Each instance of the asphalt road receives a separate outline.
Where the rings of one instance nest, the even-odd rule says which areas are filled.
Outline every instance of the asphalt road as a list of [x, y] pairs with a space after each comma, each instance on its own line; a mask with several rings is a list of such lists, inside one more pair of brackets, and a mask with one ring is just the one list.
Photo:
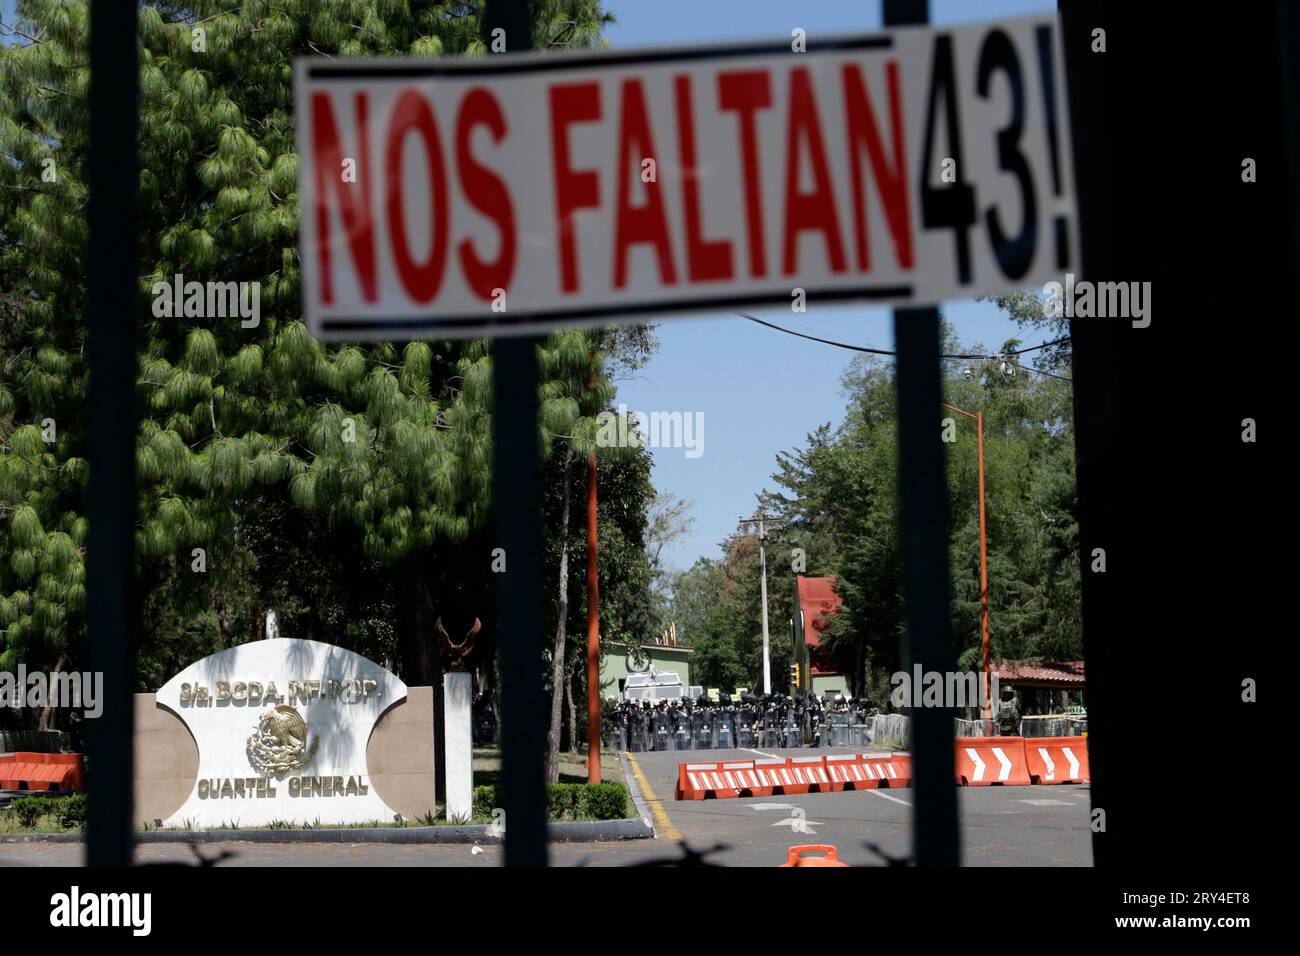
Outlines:
[[[826, 842], [837, 847], [841, 861], [854, 865], [885, 865], [906, 859], [910, 853], [912, 791], [908, 788], [767, 797], [675, 802], [673, 794], [681, 753], [653, 752], [631, 755], [641, 779], [654, 824], [661, 837], [679, 838], [696, 850], [723, 845], [707, 859], [728, 865], [774, 865], [784, 861], [788, 846]], [[967, 787], [958, 789], [964, 864], [970, 865], [1091, 866], [1088, 785], [1059, 785], [1022, 787]], [[692, 760], [754, 759], [758, 752], [734, 750], [688, 754]], [[817, 750], [762, 750], [765, 756], [798, 756], [813, 753], [853, 753], [849, 747]], [[798, 821], [811, 832], [792, 832]]]
[[[900, 789], [698, 801], [673, 800], [678, 762], [754, 758], [754, 751], [678, 752], [630, 754], [645, 809], [660, 835], [656, 839], [594, 844], [553, 844], [550, 851], [553, 866], [653, 865], [686, 861], [735, 866], [772, 866], [784, 862], [789, 846], [827, 842], [837, 847], [841, 861], [854, 865], [885, 865], [906, 859], [910, 851], [912, 790]], [[975, 866], [1087, 866], [1091, 864], [1088, 785], [959, 788], [963, 863]], [[305, 844], [226, 843], [193, 847], [183, 844], [148, 844], [136, 848], [137, 863], [196, 863], [200, 857], [217, 865], [272, 866], [497, 866], [503, 860], [500, 846], [485, 846], [477, 853], [466, 845]], [[0, 844], [0, 865], [75, 866], [81, 863], [83, 848], [78, 844]], [[770, 750], [764, 755], [808, 755], [810, 751]], [[807, 832], [794, 832], [800, 812]], [[829, 748], [817, 753], [853, 752], [846, 748]]]

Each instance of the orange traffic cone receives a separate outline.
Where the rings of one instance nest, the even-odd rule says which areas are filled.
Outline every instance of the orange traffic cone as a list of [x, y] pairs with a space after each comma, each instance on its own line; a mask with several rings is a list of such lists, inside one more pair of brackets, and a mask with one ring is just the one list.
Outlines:
[[[832, 845], [800, 845], [790, 847], [787, 856], [787, 861], [780, 867], [846, 867], [849, 865], [839, 861], [836, 847]], [[802, 856], [806, 852], [820, 852], [822, 856]]]

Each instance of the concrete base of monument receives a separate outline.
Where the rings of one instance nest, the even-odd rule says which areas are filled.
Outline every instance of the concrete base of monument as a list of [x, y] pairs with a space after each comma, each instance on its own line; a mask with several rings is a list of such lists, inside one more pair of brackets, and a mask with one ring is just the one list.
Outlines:
[[[134, 835], [138, 843], [331, 843], [350, 844], [373, 843], [412, 844], [498, 844], [504, 842], [502, 836], [490, 825], [446, 825], [426, 827], [354, 827], [299, 829], [233, 829], [200, 831], [166, 830], [144, 831]], [[591, 843], [654, 838], [654, 828], [641, 818], [620, 820], [555, 822], [548, 824], [548, 838], [552, 843]], [[85, 833], [0, 835], [0, 843], [75, 843], [84, 841]]]

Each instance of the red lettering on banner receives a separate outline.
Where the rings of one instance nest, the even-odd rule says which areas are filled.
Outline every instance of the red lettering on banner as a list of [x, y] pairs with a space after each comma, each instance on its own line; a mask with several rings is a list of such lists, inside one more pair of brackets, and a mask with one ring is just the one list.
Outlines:
[[[799, 67], [790, 71], [788, 115], [783, 270], [786, 275], [795, 274], [798, 233], [815, 229], [823, 233], [829, 254], [831, 270], [837, 273], [845, 271], [845, 261], [835, 209], [835, 200], [810, 76], [807, 68]], [[815, 186], [812, 193], [798, 193], [799, 175], [800, 139], [807, 139]]]
[[629, 172], [639, 181], [642, 158], [657, 159], [651, 134], [641, 80], [629, 79], [622, 84], [620, 115], [618, 176], [619, 180], [614, 243], [614, 288], [622, 288], [626, 285], [628, 246], [649, 242], [655, 249], [661, 279], [667, 284], [675, 284], [676, 277], [662, 196], [657, 181], [644, 184], [647, 202], [638, 208], [630, 205]]
[[471, 151], [471, 140], [474, 128], [480, 124], [486, 126], [498, 144], [507, 132], [507, 126], [496, 97], [485, 88], [475, 88], [467, 93], [461, 105], [457, 122], [457, 164], [463, 191], [469, 202], [497, 225], [501, 238], [499, 254], [495, 262], [484, 262], [477, 256], [469, 239], [462, 240], [458, 247], [458, 253], [467, 284], [474, 293], [485, 300], [491, 300], [494, 288], [508, 289], [515, 263], [516, 249], [515, 216], [508, 189], [504, 181], [491, 170], [475, 161]]
[[557, 221], [557, 235], [561, 256], [561, 287], [566, 294], [577, 291], [579, 282], [576, 247], [573, 228], [573, 214], [576, 209], [595, 207], [599, 204], [599, 183], [597, 174], [591, 170], [576, 171], [571, 168], [568, 128], [572, 123], [596, 121], [601, 117], [599, 85], [593, 82], [552, 86], [549, 91]]
[[755, 111], [771, 107], [770, 82], [768, 72], [761, 70], [722, 72], [718, 76], [719, 105], [722, 110], [736, 112], [741, 135], [742, 159], [750, 266], [751, 276], [758, 277], [766, 276], [765, 243], [761, 200]]
[[354, 182], [343, 182], [341, 178], [343, 155], [328, 95], [320, 92], [312, 94], [312, 139], [318, 267], [322, 303], [327, 304], [334, 302], [331, 263], [331, 239], [329, 211], [326, 201], [326, 184], [332, 183], [339, 198], [346, 236], [363, 298], [369, 303], [378, 299], [373, 217], [371, 204], [367, 98], [364, 93], [356, 93], [355, 105], [359, 151], [358, 179]]
[[683, 199], [687, 244], [687, 264], [690, 281], [706, 281], [733, 278], [732, 244], [725, 240], [706, 241], [702, 235], [699, 190], [699, 173], [697, 163], [690, 75], [684, 74], [675, 77], [675, 87], [679, 150], [682, 172]]
[[907, 194], [905, 145], [896, 61], [890, 61], [886, 67], [894, 161], [892, 167], [887, 163], [875, 118], [860, 67], [852, 63], [843, 67], [844, 97], [850, 165], [853, 186], [858, 268], [865, 273], [870, 267], [869, 244], [865, 200], [865, 188], [859, 156], [864, 142], [879, 191], [893, 241], [897, 261], [903, 269], [913, 268], [913, 248]]
[[[405, 90], [398, 97], [390, 119], [386, 147], [386, 180], [388, 184], [386, 205], [389, 233], [398, 274], [408, 294], [419, 303], [429, 302], [437, 294], [443, 275], [448, 237], [448, 204], [445, 168], [434, 115], [428, 101], [413, 90]], [[415, 262], [408, 247], [403, 209], [403, 192], [401, 187], [402, 149], [407, 133], [413, 131], [423, 140], [427, 154], [431, 189], [431, 220], [432, 239], [429, 257], [423, 264]]]

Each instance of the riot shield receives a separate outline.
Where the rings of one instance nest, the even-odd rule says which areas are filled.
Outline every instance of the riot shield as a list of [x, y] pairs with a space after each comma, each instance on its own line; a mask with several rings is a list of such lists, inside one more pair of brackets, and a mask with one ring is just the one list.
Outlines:
[[647, 719], [646, 715], [638, 709], [629, 713], [627, 719], [628, 739], [628, 748], [630, 752], [645, 752], [648, 748]]
[[691, 745], [689, 718], [683, 713], [674, 713], [671, 718], [673, 730], [673, 740], [672, 745], [674, 750], [689, 750]]
[[736, 742], [741, 749], [752, 749], [756, 743], [756, 736], [753, 713], [746, 708], [740, 714], [737, 721]]
[[844, 746], [851, 746], [849, 714], [842, 713], [832, 713], [829, 717], [829, 745], [835, 747]]
[[764, 715], [763, 722], [762, 737], [763, 747], [775, 748], [782, 747], [783, 731], [777, 710], [769, 709]]
[[651, 749], [657, 751], [666, 751], [671, 749], [672, 735], [672, 728], [668, 716], [662, 713], [656, 713], [652, 720], [653, 731]]
[[734, 728], [734, 715], [728, 712], [723, 712], [717, 722], [717, 747], [721, 749], [731, 749], [736, 746]]

